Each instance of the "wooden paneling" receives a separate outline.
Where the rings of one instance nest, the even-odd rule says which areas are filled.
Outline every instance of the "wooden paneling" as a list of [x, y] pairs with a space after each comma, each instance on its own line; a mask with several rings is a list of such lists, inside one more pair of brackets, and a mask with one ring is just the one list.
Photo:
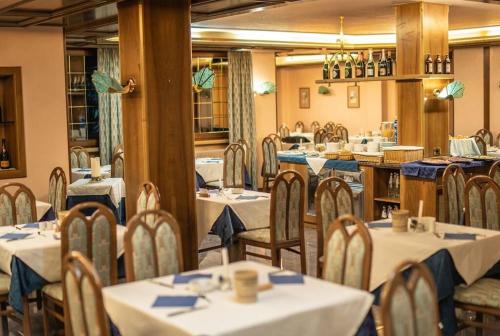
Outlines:
[[421, 80], [414, 80], [416, 81], [396, 82], [397, 89], [398, 119], [398, 143], [402, 145], [417, 145], [423, 142], [423, 95], [423, 85]]
[[449, 100], [437, 100], [432, 92], [435, 90], [440, 90], [449, 83], [447, 80], [424, 80], [423, 82], [425, 99], [424, 106], [424, 149], [425, 147], [424, 155], [426, 156], [439, 155], [448, 153], [449, 141], [448, 133], [449, 127], [449, 119], [448, 115], [449, 107]]
[[443, 56], [449, 53], [448, 40], [448, 15], [449, 9], [447, 5], [428, 3], [421, 3], [423, 15], [422, 18], [422, 53], [420, 63], [423, 67], [425, 54], [431, 54], [435, 59], [436, 55], [441, 55], [444, 61]]
[[129, 0], [118, 3], [119, 17], [121, 75], [124, 83], [128, 77], [134, 77], [137, 81], [137, 89], [132, 95], [123, 95], [123, 120], [126, 174], [125, 178], [127, 189], [127, 215], [131, 216], [135, 211], [135, 201], [139, 183], [148, 179], [158, 186], [161, 196], [161, 208], [172, 213], [180, 225], [183, 244], [184, 263], [187, 269], [198, 268], [196, 217], [195, 219], [194, 147], [191, 74], [190, 1], [180, 0]]
[[484, 123], [483, 128], [490, 130], [490, 47], [484, 47], [483, 50], [483, 95], [484, 117]]
[[374, 209], [374, 196], [375, 198], [374, 189], [374, 167], [370, 166], [361, 166], [360, 168], [364, 173], [364, 187], [363, 191], [364, 193], [364, 198], [363, 202], [364, 206], [364, 218], [367, 222], [375, 220]]
[[424, 70], [422, 58], [422, 43], [421, 36], [422, 34], [421, 3], [412, 3], [396, 6], [396, 41], [398, 58], [396, 63], [397, 75], [402, 75], [423, 74]]
[[406, 209], [410, 211], [410, 216], [418, 216], [418, 211], [419, 201], [424, 200], [423, 216], [432, 216], [437, 217], [437, 184], [436, 180], [429, 180], [410, 177], [401, 175], [401, 208]]

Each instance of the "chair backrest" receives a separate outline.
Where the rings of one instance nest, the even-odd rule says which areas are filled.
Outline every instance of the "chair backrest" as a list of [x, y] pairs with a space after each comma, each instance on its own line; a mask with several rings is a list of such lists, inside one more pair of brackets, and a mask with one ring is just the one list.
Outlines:
[[500, 161], [496, 161], [491, 167], [489, 171], [489, 175], [500, 187]]
[[324, 128], [326, 132], [334, 132], [336, 126], [335, 123], [331, 122], [327, 122], [324, 126], [323, 128]]
[[305, 126], [303, 122], [301, 121], [297, 121], [295, 125], [295, 131], [303, 131], [305, 130]]
[[[179, 227], [177, 222], [171, 214], [161, 210], [149, 210], [137, 214], [130, 219], [127, 224], [127, 230], [124, 237], [125, 251], [126, 275], [127, 281], [133, 281], [153, 278], [183, 272], [182, 246]], [[157, 219], [150, 224], [144, 219], [151, 215]]]
[[311, 123], [311, 127], [310, 131], [311, 133], [315, 133], [317, 130], [321, 128], [321, 126], [319, 122], [318, 121], [314, 121]]
[[223, 172], [223, 184], [225, 188], [244, 188], [245, 180], [244, 178], [245, 174], [245, 151], [242, 145], [236, 143], [228, 145], [224, 153]]
[[493, 140], [494, 140], [492, 132], [484, 128], [479, 130], [476, 133], [476, 135], [481, 137], [485, 142], [487, 144], [491, 146], [493, 145]]
[[[325, 280], [367, 291], [369, 291], [373, 245], [369, 231], [361, 220], [352, 215], [344, 215], [339, 217], [330, 224], [326, 236], [324, 251], [323, 276]], [[346, 223], [354, 223], [355, 229], [347, 231]]]
[[70, 335], [87, 335], [110, 336], [108, 318], [104, 306], [101, 281], [91, 262], [81, 253], [74, 251], [66, 255], [63, 262], [63, 267], [62, 286], [65, 299], [64, 304], [65, 334]]
[[247, 169], [250, 169], [251, 161], [250, 154], [250, 146], [248, 142], [244, 139], [239, 139], [237, 143], [241, 145], [243, 147], [245, 155], [245, 167], [247, 167]]
[[455, 164], [450, 164], [445, 170], [443, 174], [442, 180], [445, 214], [445, 222], [453, 224], [461, 224], [461, 219], [463, 215], [463, 210], [465, 206], [464, 201], [464, 195], [465, 185], [467, 178], [462, 168]]
[[500, 230], [500, 188], [489, 176], [476, 176], [469, 179], [465, 186], [465, 223], [469, 226], [478, 227], [493, 230]]
[[36, 205], [36, 200], [34, 195], [30, 189], [21, 183], [8, 183], [0, 187], [0, 226], [32, 223], [37, 220]]
[[314, 143], [317, 144], [322, 143], [324, 136], [327, 132], [326, 131], [324, 128], [319, 128], [314, 134]]
[[500, 147], [500, 132], [497, 136], [496, 141], [496, 146], [499, 147]]
[[67, 186], [67, 182], [64, 170], [59, 167], [55, 167], [52, 171], [49, 178], [49, 201], [55, 213], [66, 209], [66, 200]]
[[[139, 187], [138, 196], [136, 206], [136, 213], [140, 213], [149, 210], [160, 210], [160, 196], [158, 188], [151, 182], [147, 181], [142, 183]], [[153, 223], [156, 219], [154, 215], [149, 215], [146, 219], [146, 223]]]
[[269, 137], [264, 137], [262, 144], [263, 154], [263, 158], [262, 177], [275, 177], [278, 173], [277, 147], [274, 141]]
[[270, 137], [275, 144], [277, 150], [282, 150], [282, 143], [281, 138], [278, 134], [272, 133], [268, 135], [269, 139]]
[[282, 139], [290, 136], [290, 131], [287, 125], [286, 124], [282, 124], [279, 128], [278, 132], [281, 138]]
[[486, 143], [482, 137], [475, 135], [474, 135], [469, 138], [473, 138], [481, 154], [482, 155], [486, 155], [487, 152], [487, 148]]
[[[410, 261], [406, 261], [396, 268], [393, 276], [385, 285], [382, 292], [381, 301], [381, 309], [382, 321], [384, 328], [384, 335], [389, 336], [436, 336], [441, 335], [439, 324], [439, 312], [436, 287], [432, 275], [429, 270], [424, 264]], [[407, 281], [406, 281], [400, 272], [408, 268], [412, 269]]]
[[298, 172], [291, 170], [286, 170], [277, 175], [271, 190], [270, 228], [271, 232], [271, 244], [274, 245], [289, 241], [304, 240], [304, 233], [303, 216], [305, 200], [305, 183], [302, 177]]
[[[112, 285], [117, 283], [117, 253], [116, 220], [112, 211], [102, 204], [95, 202], [85, 202], [77, 205], [69, 210], [69, 212], [62, 222], [61, 227], [61, 259], [62, 261], [68, 252], [75, 251], [80, 252], [93, 262], [95, 268], [104, 286]], [[87, 217], [84, 213], [90, 210], [94, 210], [91, 216]]]
[[124, 173], [125, 169], [124, 158], [123, 152], [121, 152], [115, 154], [112, 159], [111, 166], [111, 177], [118, 178], [123, 178], [125, 177]]
[[347, 128], [341, 125], [337, 125], [334, 131], [334, 132], [339, 138], [347, 143], [349, 139], [348, 132]]
[[321, 141], [324, 143], [335, 142], [339, 142], [340, 140], [340, 139], [337, 135], [332, 132], [329, 132], [324, 134]]
[[80, 146], [70, 147], [70, 154], [71, 168], [90, 168], [90, 156], [86, 148]]
[[112, 156], [113, 156], [119, 153], [124, 153], [124, 148], [123, 144], [119, 144], [115, 146], [113, 150]]

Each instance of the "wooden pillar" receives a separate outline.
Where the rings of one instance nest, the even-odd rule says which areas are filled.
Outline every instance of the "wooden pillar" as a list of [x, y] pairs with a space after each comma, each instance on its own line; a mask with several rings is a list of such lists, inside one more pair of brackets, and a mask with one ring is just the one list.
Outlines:
[[448, 76], [425, 76], [424, 66], [426, 55], [431, 54], [434, 59], [438, 54], [443, 58], [448, 52], [448, 5], [419, 2], [400, 5], [396, 6], [397, 30], [397, 75], [407, 75], [408, 79], [397, 81], [398, 108], [398, 128], [399, 143], [403, 145], [419, 145], [425, 147], [424, 156], [431, 156], [439, 153], [444, 155], [448, 153], [449, 112], [449, 102], [435, 99], [432, 90], [443, 88], [449, 81]]
[[136, 92], [122, 97], [123, 109], [123, 133], [125, 152], [125, 179], [127, 191], [127, 213], [128, 217], [135, 213], [137, 192], [140, 183], [149, 179], [158, 186], [161, 197], [161, 208], [171, 213], [180, 222], [185, 269], [197, 268], [198, 263], [197, 248], [197, 234], [195, 213], [194, 148], [191, 71], [190, 0], [127, 0], [118, 3], [121, 78], [124, 83], [130, 76], [137, 80]]

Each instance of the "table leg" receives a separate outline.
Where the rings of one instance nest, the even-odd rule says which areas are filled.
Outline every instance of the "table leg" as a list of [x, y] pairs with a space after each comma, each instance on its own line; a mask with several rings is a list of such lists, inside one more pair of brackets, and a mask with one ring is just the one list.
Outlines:
[[27, 295], [23, 296], [23, 318], [22, 322], [23, 328], [23, 335], [26, 336], [31, 336], [31, 326], [30, 309], [30, 305], [29, 298]]

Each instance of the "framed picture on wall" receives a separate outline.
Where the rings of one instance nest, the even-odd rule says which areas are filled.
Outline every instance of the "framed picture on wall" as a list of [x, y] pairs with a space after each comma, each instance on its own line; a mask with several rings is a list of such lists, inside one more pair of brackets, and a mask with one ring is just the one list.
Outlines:
[[350, 108], [360, 108], [360, 87], [356, 85], [357, 86], [348, 86], [347, 89], [347, 107]]
[[299, 88], [299, 108], [304, 109], [309, 109], [310, 107], [310, 88], [308, 87], [304, 88]]

